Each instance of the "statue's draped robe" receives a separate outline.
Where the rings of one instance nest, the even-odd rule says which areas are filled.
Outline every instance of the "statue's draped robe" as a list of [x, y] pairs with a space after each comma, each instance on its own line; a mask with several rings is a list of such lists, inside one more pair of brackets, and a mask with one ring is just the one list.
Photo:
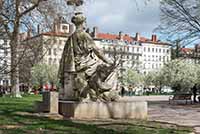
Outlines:
[[[69, 87], [74, 88], [70, 90], [84, 92], [85, 89], [88, 88], [88, 84], [89, 78], [92, 78], [96, 73], [97, 67], [101, 64], [105, 63], [100, 59], [98, 55], [95, 54], [95, 51], [98, 51], [93, 40], [89, 34], [83, 31], [77, 31], [71, 36], [70, 36], [64, 48], [60, 64], [59, 73], [60, 80], [62, 87], [64, 90], [66, 89], [65, 84], [66, 79], [69, 79], [69, 81], [73, 81]], [[101, 86], [106, 85], [108, 89], [115, 88], [116, 88], [117, 85], [116, 80], [112, 81], [113, 77], [117, 78], [115, 73], [110, 73], [105, 81], [97, 82], [100, 80], [94, 80], [93, 85], [96, 83], [96, 86]], [[65, 76], [67, 75], [74, 75], [75, 77], [70, 80], [70, 79]], [[95, 91], [100, 90], [98, 89], [94, 89]], [[83, 97], [86, 97], [86, 93], [85, 96]]]

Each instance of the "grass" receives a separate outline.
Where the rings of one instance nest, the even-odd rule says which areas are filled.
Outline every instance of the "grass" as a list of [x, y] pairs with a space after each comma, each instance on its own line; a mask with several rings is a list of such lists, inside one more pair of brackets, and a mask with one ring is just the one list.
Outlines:
[[29, 95], [22, 98], [16, 98], [4, 97], [0, 98], [0, 134], [187, 134], [193, 130], [191, 128], [179, 127], [173, 125], [156, 123], [157, 122], [152, 122], [133, 120], [118, 120], [96, 121], [88, 121], [66, 120], [55, 120], [43, 117], [38, 117], [33, 114], [19, 114], [19, 112], [24, 113], [33, 113], [33, 109], [34, 101], [41, 100], [41, 96]]

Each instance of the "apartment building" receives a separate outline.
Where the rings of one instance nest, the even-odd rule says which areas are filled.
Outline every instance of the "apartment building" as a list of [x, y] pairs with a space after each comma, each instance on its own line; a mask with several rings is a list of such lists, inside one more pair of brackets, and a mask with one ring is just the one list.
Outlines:
[[118, 34], [100, 33], [97, 27], [93, 27], [93, 32], [91, 34], [97, 46], [98, 47], [103, 51], [108, 58], [112, 58], [112, 59], [116, 56], [122, 60], [123, 61], [121, 65], [121, 70], [124, 70], [128, 68], [133, 68], [139, 72], [144, 74], [148, 74], [148, 72], [154, 71], [158, 71], [159, 69], [163, 67], [163, 65], [171, 60], [171, 45], [167, 43], [162, 42], [158, 40], [156, 35], [152, 35], [152, 36], [151, 40], [145, 37], [142, 37], [138, 32], [134, 37], [127, 34], [124, 34], [121, 32]]
[[23, 55], [23, 58], [20, 65], [20, 77], [21, 75], [20, 81], [22, 82], [26, 81], [26, 78], [30, 78], [31, 69], [35, 64], [40, 63], [46, 63], [44, 64], [59, 66], [60, 61], [65, 44], [69, 36], [72, 32], [74, 27], [65, 21], [58, 21], [60, 22], [55, 22], [53, 26], [53, 30], [48, 32], [41, 32], [39, 26], [38, 29], [38, 33], [34, 36], [30, 33], [29, 32], [21, 35], [21, 44], [19, 48], [20, 52], [21, 50], [21, 55]]
[[10, 46], [9, 42], [10, 44], [10, 40], [6, 37], [2, 37], [4, 36], [0, 37], [0, 85], [9, 86], [11, 84], [10, 79], [10, 74], [11, 68], [10, 70], [11, 59]]

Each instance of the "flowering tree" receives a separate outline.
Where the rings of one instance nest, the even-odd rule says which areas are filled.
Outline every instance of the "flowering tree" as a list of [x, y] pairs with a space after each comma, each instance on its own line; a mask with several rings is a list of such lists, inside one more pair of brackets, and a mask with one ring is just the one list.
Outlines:
[[198, 70], [199, 70], [198, 66], [200, 65], [190, 64], [187, 63], [183, 60], [174, 60], [164, 66], [164, 68], [160, 71], [162, 71], [161, 75], [162, 74], [163, 83], [167, 86], [169, 86], [176, 91], [185, 92], [189, 92], [191, 88], [192, 88], [194, 84], [198, 82], [198, 74], [200, 74]]
[[129, 85], [135, 85], [133, 86], [138, 85], [139, 85], [143, 83], [143, 75], [140, 74], [136, 71], [132, 69], [127, 69], [125, 73], [123, 75], [123, 80], [122, 80], [124, 84], [128, 86]]
[[58, 79], [57, 77], [58, 69], [57, 65], [52, 65], [42, 64], [39, 64], [35, 65], [32, 69], [31, 73], [31, 77], [32, 85], [39, 87], [41, 87], [45, 84], [48, 83], [52, 84], [51, 85], [52, 88], [53, 86], [58, 84]]

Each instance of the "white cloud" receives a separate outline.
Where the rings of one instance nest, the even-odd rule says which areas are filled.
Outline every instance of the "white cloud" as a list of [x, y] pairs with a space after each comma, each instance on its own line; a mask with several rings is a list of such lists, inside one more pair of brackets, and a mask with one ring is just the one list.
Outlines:
[[145, 0], [92, 0], [86, 5], [85, 9], [85, 13], [87, 17], [87, 23], [89, 27], [98, 26], [100, 30], [100, 31], [108, 33], [119, 33], [117, 32], [122, 31], [125, 33], [134, 33], [139, 32], [145, 34], [151, 34], [153, 30], [159, 23], [159, 0], [152, 0], [147, 4], [145, 4]]

